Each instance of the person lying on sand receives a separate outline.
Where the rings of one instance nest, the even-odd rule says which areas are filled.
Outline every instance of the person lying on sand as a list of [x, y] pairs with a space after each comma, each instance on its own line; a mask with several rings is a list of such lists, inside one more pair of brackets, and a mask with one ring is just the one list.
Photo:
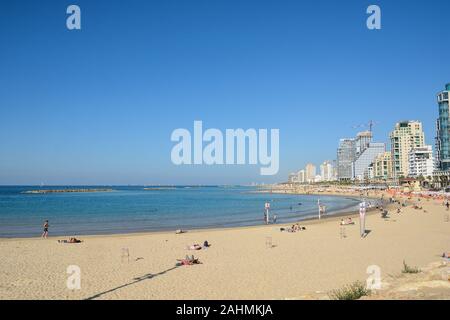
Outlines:
[[295, 232], [299, 231], [306, 230], [306, 227], [301, 227], [298, 223], [293, 225], [289, 228], [280, 228], [280, 231]]
[[82, 241], [74, 237], [70, 237], [72, 238], [69, 238], [69, 240], [58, 240], [58, 243], [81, 243]]
[[349, 219], [348, 217], [347, 221], [343, 221], [345, 220], [343, 219], [342, 218], [340, 224], [343, 225], [353, 225], [355, 224], [350, 217]]
[[186, 233], [187, 232], [181, 229], [178, 229], [178, 231], [177, 229], [175, 233], [178, 234]]
[[191, 257], [187, 256], [186, 257], [185, 259], [177, 259], [178, 263], [177, 261], [176, 266], [191, 265], [197, 264], [201, 264], [201, 263], [198, 258], [194, 258], [193, 254]]
[[192, 250], [201, 250], [202, 248], [203, 247], [198, 244], [194, 244], [187, 247], [189, 248], [187, 249]]
[[442, 254], [442, 258], [445, 258], [450, 259], [450, 252], [446, 253], [445, 252]]

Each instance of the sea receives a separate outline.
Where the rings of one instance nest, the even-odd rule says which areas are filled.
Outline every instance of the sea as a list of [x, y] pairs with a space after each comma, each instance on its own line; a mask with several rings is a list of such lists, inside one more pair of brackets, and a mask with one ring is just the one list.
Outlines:
[[[109, 234], [174, 230], [181, 229], [185, 230], [207, 228], [222, 228], [244, 226], [264, 225], [264, 204], [270, 203], [269, 217], [277, 216], [276, 223], [281, 225], [318, 216], [318, 199], [326, 208], [326, 215], [331, 215], [347, 211], [356, 210], [359, 199], [350, 197], [261, 193], [259, 188], [242, 186], [172, 186], [168, 187], [152, 186], [0, 186], [0, 238], [37, 237], [41, 235], [44, 221], [49, 220], [49, 235], [66, 236]], [[52, 189], [108, 189], [112, 191], [96, 192], [26, 193], [35, 190], [48, 190]]]

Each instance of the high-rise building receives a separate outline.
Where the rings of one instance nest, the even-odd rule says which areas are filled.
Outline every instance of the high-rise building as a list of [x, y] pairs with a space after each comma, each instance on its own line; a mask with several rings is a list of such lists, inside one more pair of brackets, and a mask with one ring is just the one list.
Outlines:
[[385, 152], [385, 143], [376, 143], [370, 142], [366, 147], [363, 152], [359, 154], [359, 155], [353, 164], [353, 179], [362, 180], [366, 179], [368, 176], [368, 172], [369, 166], [373, 163], [377, 156]]
[[304, 169], [303, 169], [299, 171], [298, 172], [298, 182], [301, 183], [305, 183], [306, 181], [306, 174]]
[[372, 132], [370, 131], [366, 131], [362, 132], [359, 132], [355, 140], [356, 154], [356, 156], [358, 156], [364, 152], [369, 146], [369, 145], [372, 140]]
[[330, 181], [334, 180], [333, 177], [334, 173], [334, 169], [332, 163], [329, 161], [324, 161], [320, 166], [320, 171], [321, 181]]
[[356, 157], [356, 144], [355, 139], [345, 138], [347, 139], [340, 139], [339, 146], [337, 152], [337, 179], [341, 181], [344, 180], [351, 180], [353, 176], [353, 163]]
[[446, 171], [450, 170], [450, 135], [449, 131], [450, 127], [449, 108], [450, 82], [445, 86], [445, 90], [441, 92], [437, 95], [437, 100], [439, 108], [439, 117], [436, 122], [436, 127], [437, 131], [436, 138], [436, 165], [437, 169], [442, 171]]
[[403, 121], [395, 124], [395, 128], [390, 134], [391, 148], [393, 167], [393, 173], [396, 178], [409, 176], [409, 153], [412, 148], [423, 147], [425, 144], [425, 139], [422, 127], [422, 123], [418, 121]]
[[413, 177], [417, 177], [421, 176], [426, 177], [432, 176], [434, 169], [434, 164], [432, 150], [432, 146], [425, 146], [423, 147], [412, 148], [409, 153], [409, 176]]
[[383, 153], [378, 155], [375, 159], [373, 163], [373, 178], [379, 180], [387, 180], [392, 179], [393, 175], [392, 168], [392, 159], [391, 152], [385, 152]]
[[331, 180], [334, 181], [338, 180], [337, 179], [337, 162], [338, 161], [334, 160], [332, 162], [332, 176]]
[[316, 171], [316, 166], [310, 163], [308, 163], [305, 168], [305, 174], [306, 182], [311, 183], [315, 181]]

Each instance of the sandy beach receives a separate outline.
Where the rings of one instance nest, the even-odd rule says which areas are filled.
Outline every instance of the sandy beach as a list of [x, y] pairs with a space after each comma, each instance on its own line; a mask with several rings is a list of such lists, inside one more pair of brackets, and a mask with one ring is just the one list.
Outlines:
[[[450, 222], [446, 222], [446, 211], [441, 201], [421, 199], [422, 211], [409, 205], [396, 214], [397, 205], [389, 208], [390, 219], [382, 219], [379, 212], [370, 213], [366, 219], [366, 228], [370, 233], [363, 239], [359, 237], [357, 218], [354, 214], [355, 225], [346, 226], [344, 238], [339, 225], [340, 217], [302, 222], [306, 230], [294, 233], [281, 232], [279, 228], [287, 225], [274, 225], [216, 230], [198, 230], [180, 234], [164, 232], [160, 233], [81, 237], [83, 244], [63, 244], [56, 241], [62, 237], [18, 239], [0, 239], [0, 270], [0, 299], [301, 299], [320, 295], [324, 296], [330, 291], [357, 280], [365, 281], [368, 276], [365, 269], [372, 265], [380, 266], [382, 278], [401, 276], [404, 260], [411, 266], [423, 267], [432, 262], [441, 261], [440, 254], [450, 251]], [[69, 276], [66, 269], [71, 265], [80, 266], [82, 287], [78, 290], [68, 290], [66, 283]], [[175, 267], [176, 260], [184, 257], [193, 254], [203, 263], [198, 265]], [[188, 250], [187, 246], [196, 243], [202, 244], [206, 240], [211, 244], [210, 248], [196, 251]], [[128, 249], [129, 259], [124, 253], [124, 248]]]

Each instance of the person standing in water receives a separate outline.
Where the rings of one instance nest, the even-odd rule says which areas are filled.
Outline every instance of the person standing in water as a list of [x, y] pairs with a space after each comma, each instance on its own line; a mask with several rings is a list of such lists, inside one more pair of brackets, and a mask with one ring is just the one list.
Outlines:
[[48, 236], [48, 232], [49, 224], [48, 220], [45, 220], [43, 227], [44, 229], [42, 236], [42, 238], [47, 238]]

